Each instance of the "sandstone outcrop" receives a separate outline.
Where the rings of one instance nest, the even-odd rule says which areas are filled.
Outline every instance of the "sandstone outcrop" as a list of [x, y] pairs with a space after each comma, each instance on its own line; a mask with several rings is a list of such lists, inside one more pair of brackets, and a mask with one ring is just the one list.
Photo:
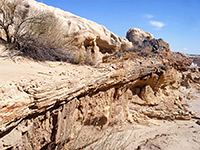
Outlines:
[[[47, 149], [108, 149], [114, 144], [115, 149], [119, 144], [120, 138], [129, 141], [128, 145], [121, 145], [120, 149], [138, 149], [152, 143], [151, 140], [142, 140], [137, 143], [140, 146], [131, 145], [129, 138], [136, 135], [129, 132], [137, 125], [150, 125], [158, 121], [190, 120], [196, 117], [195, 114], [187, 109], [186, 100], [192, 99], [191, 90], [200, 90], [200, 78], [198, 70], [190, 69], [191, 62], [184, 54], [171, 52], [169, 48], [169, 44], [161, 39], [154, 39], [152, 35], [139, 29], [130, 29], [127, 34], [127, 38], [121, 39], [108, 30], [104, 27], [95, 23], [55, 8], [30, 0], [28, 2], [33, 10], [51, 12], [55, 14], [63, 23], [61, 27], [66, 36], [66, 40], [81, 50], [94, 49], [103, 57], [103, 63], [100, 63], [94, 67], [83, 65], [74, 65], [64, 62], [52, 62], [40, 63], [22, 59], [15, 64], [9, 60], [4, 60], [0, 57], [1, 78], [0, 89], [0, 149], [4, 150], [13, 149], [43, 150]], [[166, 137], [167, 135], [160, 132], [158, 136], [153, 133], [153, 137], [148, 133], [149, 138]], [[111, 137], [117, 138], [110, 142]], [[125, 130], [128, 126], [130, 130]]]
[[154, 38], [153, 35], [147, 32], [144, 32], [143, 30], [136, 28], [133, 28], [129, 29], [129, 30], [126, 35], [126, 37], [129, 41], [133, 43], [134, 47], [134, 48], [138, 48], [143, 47], [145, 41], [149, 41], [153, 39]]
[[137, 55], [148, 57], [160, 57], [161, 59], [165, 59], [166, 62], [164, 63], [168, 63], [171, 66], [175, 67], [176, 69], [183, 70], [190, 66], [192, 62], [185, 54], [177, 52], [178, 53], [172, 52], [170, 51], [169, 44], [162, 39], [155, 39], [151, 34], [140, 29], [135, 28], [131, 28], [127, 33], [127, 36], [126, 36], [129, 41], [133, 43], [133, 48], [128, 50], [129, 53], [136, 52], [139, 54]]
[[[38, 49], [34, 47], [44, 47], [44, 49], [50, 49], [40, 51], [42, 49], [35, 50], [31, 50], [38, 55], [54, 55], [53, 58], [49, 58], [49, 60], [59, 60], [76, 63], [80, 63], [84, 60], [88, 64], [97, 64], [101, 62], [104, 54], [112, 53], [118, 50], [125, 50], [133, 48], [132, 43], [125, 38], [121, 38], [116, 35], [110, 31], [105, 27], [94, 22], [80, 17], [64, 11], [60, 9], [48, 6], [42, 3], [39, 3], [34, 0], [27, 0], [17, 1], [12, 0], [4, 2], [8, 4], [8, 11], [13, 11], [11, 7], [13, 4], [10, 3], [16, 3], [16, 9], [11, 13], [18, 14], [10, 18], [14, 18], [9, 26], [9, 30], [5, 31], [2, 29], [0, 32], [1, 40], [6, 41], [7, 33], [11, 39], [6, 42], [17, 41], [17, 44], [12, 45], [19, 45], [15, 48], [24, 53], [25, 50], [30, 48], [32, 44], [33, 49]], [[62, 55], [68, 55], [69, 57], [62, 58]], [[26, 43], [33, 43], [27, 46]], [[33, 59], [41, 58], [39, 57], [34, 57]], [[44, 51], [47, 51], [47, 54], [44, 54]], [[38, 27], [38, 22], [41, 24]], [[7, 18], [3, 18], [4, 20]], [[56, 48], [56, 52], [54, 51]]]
[[[0, 121], [0, 125], [1, 149], [11, 148], [16, 149], [22, 147], [26, 149], [43, 149], [55, 147], [60, 148], [64, 145], [68, 149], [80, 149], [100, 139], [109, 128], [124, 126], [136, 122], [146, 124], [150, 118], [165, 119], [171, 120], [178, 119], [190, 119], [193, 115], [184, 108], [182, 101], [184, 95], [180, 93], [181, 74], [174, 69], [163, 64], [161, 60], [153, 58], [145, 60], [139, 58], [134, 60], [129, 60], [115, 64], [103, 64], [97, 68], [82, 66], [73, 66], [66, 68], [62, 72], [44, 73], [40, 77], [34, 78], [29, 77], [20, 81], [11, 82], [1, 86], [0, 95], [1, 102]], [[13, 135], [16, 138], [13, 140]]]
[[35, 2], [37, 1], [31, 0], [27, 0], [27, 3], [31, 6], [30, 10], [34, 12], [41, 13], [45, 12], [45, 14], [49, 14], [47, 13], [53, 14], [58, 18], [58, 22], [60, 22], [59, 27], [62, 30], [61, 33], [63, 37], [67, 44], [68, 43], [78, 47], [79, 48], [85, 49], [89, 46], [97, 47], [96, 49], [103, 53], [109, 52], [108, 53], [121, 49], [128, 49], [132, 47], [132, 44], [127, 40], [122, 39], [118, 37], [118, 36], [111, 32], [102, 25], [100, 25], [94, 22], [78, 16], [74, 15], [70, 13], [57, 8], [47, 6], [47, 5], [40, 3]]

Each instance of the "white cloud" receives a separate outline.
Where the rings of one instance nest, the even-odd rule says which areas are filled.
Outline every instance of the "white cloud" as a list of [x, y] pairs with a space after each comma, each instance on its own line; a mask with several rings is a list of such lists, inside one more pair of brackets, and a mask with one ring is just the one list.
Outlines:
[[189, 50], [187, 48], [183, 48], [183, 50]]
[[143, 16], [146, 17], [144, 18], [150, 19], [154, 18], [154, 16], [150, 14], [147, 14]]
[[156, 21], [149, 21], [149, 23], [153, 26], [158, 28], [159, 29], [160, 29], [166, 25], [162, 22]]

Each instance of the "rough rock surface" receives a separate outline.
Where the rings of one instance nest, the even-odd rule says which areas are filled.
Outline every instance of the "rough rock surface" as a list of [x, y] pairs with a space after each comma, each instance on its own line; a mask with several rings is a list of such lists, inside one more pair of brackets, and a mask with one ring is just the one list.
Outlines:
[[36, 11], [48, 13], [53, 13], [57, 18], [58, 16], [59, 22], [63, 22], [58, 27], [62, 29], [62, 34], [63, 34], [67, 42], [69, 42], [74, 45], [79, 47], [85, 49], [88, 45], [93, 44], [93, 46], [97, 46], [101, 52], [110, 52], [121, 49], [128, 49], [132, 47], [132, 44], [127, 40], [122, 39], [120, 38], [116, 35], [108, 30], [102, 25], [100, 25], [92, 21], [80, 17], [67, 12], [60, 9], [48, 6], [42, 3], [39, 3], [33, 0], [27, 0], [28, 3], [31, 7], [31, 11]]
[[[75, 63], [82, 61], [82, 58], [78, 57], [84, 55], [89, 55], [94, 63], [92, 64], [97, 64], [102, 61], [103, 56], [108, 53], [112, 53], [118, 50], [125, 50], [130, 49], [133, 47], [132, 43], [125, 38], [121, 38], [116, 35], [105, 27], [94, 22], [80, 17], [67, 12], [60, 9], [48, 6], [42, 3], [37, 2], [34, 0], [22, 0], [22, 2], [18, 4], [15, 13], [21, 16], [25, 13], [26, 20], [31, 20], [31, 21], [23, 21], [21, 28], [18, 33], [23, 35], [24, 30], [31, 31], [30, 35], [35, 35], [31, 36], [32, 40], [39, 39], [37, 42], [38, 44], [42, 40], [49, 45], [55, 49], [60, 50], [61, 54], [72, 55], [78, 55], [76, 59], [75, 58]], [[18, 22], [10, 28], [9, 34], [14, 34], [13, 30], [17, 29], [20, 24], [17, 17], [15, 17], [14, 22]], [[0, 35], [2, 39], [6, 40], [6, 34], [0, 29]], [[37, 20], [41, 20], [37, 21], [44, 25], [37, 26], [39, 25], [33, 23], [35, 18]], [[25, 46], [24, 41], [22, 36], [21, 41]], [[11, 2], [17, 2], [14, 0], [8, 0]], [[29, 36], [25, 39], [31, 38]], [[30, 18], [34, 18], [33, 21]], [[32, 23], [35, 25], [30, 24]]]
[[148, 54], [152, 52], [155, 53], [161, 53], [168, 52], [170, 51], [169, 46], [170, 45], [163, 40], [161, 39], [155, 39], [152, 34], [149, 33], [137, 28], [131, 28], [127, 33], [126, 37], [129, 41], [133, 43], [133, 49], [137, 49], [142, 51]]
[[[131, 53], [136, 53], [141, 56], [152, 57], [161, 57], [159, 58], [164, 59], [167, 61], [164, 63], [167, 63], [175, 68], [179, 70], [183, 70], [187, 68], [193, 62], [185, 54], [177, 52], [178, 53], [172, 52], [170, 51], [169, 44], [162, 39], [156, 39], [149, 33], [137, 28], [132, 28], [127, 32], [127, 36], [126, 36], [129, 41], [133, 43], [133, 48], [126, 51], [126, 52]], [[121, 52], [115, 52], [118, 54]]]
[[[42, 71], [34, 72], [27, 77], [25, 72], [21, 80], [16, 79], [12, 82], [8, 80], [7, 84], [3, 84], [0, 89], [1, 108], [0, 115], [0, 145], [1, 149], [13, 148], [14, 149], [22, 148], [27, 149], [33, 149], [62, 148], [64, 145], [66, 149], [80, 149], [85, 148], [89, 145], [98, 141], [108, 132], [114, 127], [120, 129], [134, 123], [149, 124], [151, 119], [158, 119], [171, 120], [178, 119], [189, 120], [194, 115], [185, 108], [183, 101], [185, 93], [180, 93], [182, 79], [182, 75], [173, 68], [168, 68], [163, 64], [161, 60], [153, 58], [145, 60], [142, 57], [134, 60], [129, 60], [115, 64], [103, 64], [96, 68], [85, 66], [74, 66], [66, 63], [55, 66], [51, 69], [46, 67], [52, 65], [42, 66]], [[34, 70], [34, 63], [29, 71]], [[16, 67], [21, 65], [13, 65]]]
[[135, 48], [138, 47], [136, 48], [142, 47], [145, 41], [149, 41], [153, 39], [154, 38], [153, 35], [147, 32], [144, 32], [143, 30], [136, 28], [133, 28], [129, 29], [129, 30], [126, 35], [126, 38], [131, 42], [132, 42]]
[[[94, 67], [88, 66], [73, 65], [68, 63], [58, 62], [53, 62], [39, 63], [17, 57], [15, 63], [3, 56], [4, 52], [1, 52], [0, 63], [0, 144], [0, 149], [5, 150], [12, 149], [16, 150], [21, 149], [37, 150], [52, 149], [143, 149], [173, 149], [174, 147], [181, 149], [200, 149], [199, 122], [199, 115], [192, 112], [194, 108], [188, 108], [187, 101], [194, 98], [192, 93], [200, 91], [200, 73], [189, 66], [192, 62], [183, 54], [170, 52], [168, 44], [161, 39], [155, 39], [149, 34], [152, 38], [147, 38], [146, 33], [138, 29], [137, 36], [140, 46], [129, 50], [115, 50], [127, 48], [127, 39], [120, 39], [105, 28], [93, 22], [81, 18], [52, 7], [37, 3], [31, 0], [33, 10], [37, 5], [38, 9], [54, 12], [58, 17], [64, 21], [63, 26], [68, 27], [66, 31], [69, 39], [77, 38], [76, 44], [80, 45], [91, 41], [103, 53], [111, 53], [103, 58], [106, 60]], [[177, 126], [173, 125], [178, 122]]]

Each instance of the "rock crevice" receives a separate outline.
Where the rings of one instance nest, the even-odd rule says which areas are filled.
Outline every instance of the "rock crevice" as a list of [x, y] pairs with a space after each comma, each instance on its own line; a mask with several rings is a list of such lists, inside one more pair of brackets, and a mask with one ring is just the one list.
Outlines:
[[[96, 54], [98, 54], [100, 62], [94, 66], [78, 65], [74, 65], [62, 62], [47, 62], [42, 65], [29, 60], [28, 69], [23, 61], [19, 64], [14, 64], [14, 68], [18, 68], [24, 67], [23, 77], [21, 76], [12, 81], [11, 76], [7, 83], [1, 84], [0, 89], [0, 149], [27, 149], [31, 150], [58, 149], [85, 149], [89, 148], [100, 149], [104, 146], [109, 149], [108, 139], [112, 139], [114, 135], [119, 135], [130, 131], [131, 130], [122, 131], [126, 128], [135, 125], [149, 125], [154, 121], [166, 120], [170, 121], [177, 120], [189, 120], [195, 117], [195, 114], [188, 110], [186, 106], [186, 100], [192, 98], [191, 92], [193, 87], [199, 90], [199, 82], [200, 77], [198, 69], [190, 68], [191, 60], [185, 55], [181, 53], [174, 53], [170, 51], [168, 43], [161, 39], [155, 39], [151, 34], [135, 28], [130, 29], [127, 33], [127, 38], [120, 38], [102, 26], [64, 11], [30, 0], [28, 2], [32, 11], [52, 13], [62, 22], [61, 29], [65, 28], [63, 35], [67, 43], [69, 42], [72, 46], [76, 46], [80, 53], [84, 51], [90, 54], [96, 58]], [[151, 137], [150, 140], [138, 146], [147, 146], [151, 141]], [[121, 146], [122, 149], [130, 146], [125, 142]], [[166, 134], [158, 134], [158, 138], [163, 138]], [[118, 147], [115, 141], [109, 145], [115, 143], [114, 148]], [[34, 72], [34, 65], [39, 66]], [[130, 138], [124, 135], [121, 139]], [[157, 135], [152, 139], [157, 140]]]

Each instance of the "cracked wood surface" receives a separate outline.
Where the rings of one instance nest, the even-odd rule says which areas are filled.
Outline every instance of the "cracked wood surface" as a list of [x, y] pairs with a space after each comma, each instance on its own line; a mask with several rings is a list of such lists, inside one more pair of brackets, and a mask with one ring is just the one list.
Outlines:
[[[60, 67], [63, 69], [62, 72], [48, 73], [52, 76], [43, 78], [34, 78], [38, 75], [37, 73], [33, 75], [34, 79], [30, 76], [24, 79], [19, 82], [12, 82], [9, 84], [1, 86], [1, 91], [8, 91], [12, 90], [13, 92], [6, 96], [2, 94], [1, 99], [2, 103], [1, 104], [0, 118], [1, 132], [6, 130], [5, 126], [13, 127], [12, 122], [16, 122], [16, 120], [24, 118], [33, 113], [39, 113], [45, 110], [50, 108], [57, 103], [64, 103], [69, 101], [78, 96], [83, 95], [100, 90], [105, 88], [109, 88], [118, 84], [124, 84], [133, 81], [150, 73], [155, 72], [160, 69], [162, 65], [161, 62], [156, 62], [155, 60], [146, 60], [141, 65], [139, 61], [124, 63], [117, 67], [116, 65], [117, 69], [112, 69], [112, 66], [108, 66], [104, 65], [99, 69], [89, 67], [75, 66], [66, 66]], [[70, 71], [74, 70], [75, 75], [70, 75]], [[65, 75], [60, 76], [63, 72], [63, 70]], [[153, 65], [151, 63], [152, 61], [156, 64]], [[10, 104], [8, 99], [6, 99], [10, 97]], [[21, 98], [17, 98], [20, 94]], [[76, 73], [77, 70], [81, 73]], [[42, 68], [46, 66], [41, 65]], [[54, 71], [57, 69], [55, 66]], [[84, 72], [80, 72], [83, 70], [84, 68]], [[88, 71], [85, 75], [84, 73]], [[126, 66], [129, 65], [129, 67]], [[15, 101], [12, 100], [15, 99]]]

